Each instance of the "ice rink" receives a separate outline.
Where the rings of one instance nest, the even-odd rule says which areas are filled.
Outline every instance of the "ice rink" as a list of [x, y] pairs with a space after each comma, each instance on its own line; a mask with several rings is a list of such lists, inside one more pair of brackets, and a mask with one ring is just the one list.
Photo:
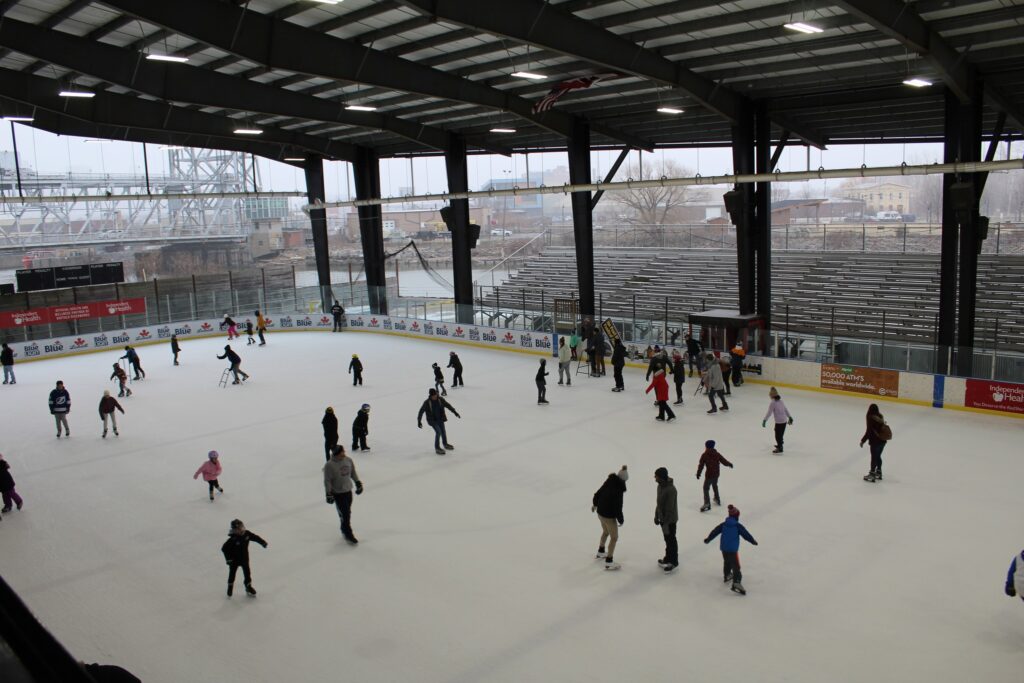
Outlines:
[[[0, 387], [1, 445], [26, 506], [0, 521], [0, 573], [78, 659], [123, 665], [147, 683], [194, 681], [433, 681], [450, 683], [549, 681], [1020, 681], [1024, 667], [1024, 603], [1002, 594], [1007, 566], [1024, 545], [1020, 484], [1024, 468], [1021, 420], [889, 403], [880, 406], [895, 435], [885, 452], [885, 482], [865, 484], [869, 450], [857, 448], [869, 399], [782, 389], [796, 424], [788, 430], [785, 456], [771, 455], [771, 429], [761, 429], [769, 387], [751, 382], [733, 392], [730, 412], [709, 416], [692, 378], [683, 387], [687, 400], [675, 423], [658, 423], [640, 369], [627, 369], [625, 393], [611, 393], [612, 378], [575, 378], [571, 388], [557, 386], [557, 364], [549, 358], [549, 406], [536, 406], [536, 356], [371, 334], [277, 333], [264, 348], [235, 343], [251, 382], [218, 389], [223, 338], [182, 342], [181, 367], [172, 367], [168, 344], [139, 348], [148, 379], [134, 383], [118, 438], [101, 439], [97, 404], [119, 351], [17, 365], [18, 385]], [[334, 405], [345, 444], [361, 403], [371, 403], [370, 452], [354, 454], [366, 491], [352, 506], [359, 547], [349, 547], [339, 535], [337, 514], [324, 500], [321, 416]], [[725, 517], [724, 506], [703, 514], [695, 467], [707, 438], [736, 466], [722, 471], [722, 498], [742, 509], [741, 520], [761, 545], [740, 547], [747, 596], [741, 598], [722, 583], [719, 544], [701, 541]], [[455, 451], [435, 456], [431, 429], [416, 430], [416, 413], [432, 382], [431, 361], [445, 365], [451, 348], [459, 348], [467, 386], [448, 393], [461, 418], [448, 422]], [[626, 463], [631, 471], [614, 573], [593, 559], [600, 530], [590, 499], [607, 475]], [[258, 598], [224, 597], [227, 570], [219, 549], [235, 516], [271, 544], [249, 549]], [[668, 577], [655, 565], [665, 546], [653, 521], [657, 466], [667, 466], [679, 491], [681, 569]], [[56, 379], [63, 379], [72, 396], [71, 439], [58, 440], [45, 402]], [[211, 448], [222, 454], [224, 495], [212, 503], [193, 474]], [[353, 388], [346, 370], [352, 352], [365, 363], [365, 386]]]

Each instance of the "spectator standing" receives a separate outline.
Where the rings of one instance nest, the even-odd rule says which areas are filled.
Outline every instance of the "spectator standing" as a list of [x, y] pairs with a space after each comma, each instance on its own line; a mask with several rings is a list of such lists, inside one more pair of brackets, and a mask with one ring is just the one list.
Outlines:
[[571, 361], [571, 349], [566, 345], [566, 341], [564, 336], [559, 336], [558, 359], [558, 369], [559, 377], [558, 384], [563, 386], [563, 381], [567, 382], [567, 386], [571, 386], [571, 375], [569, 366]]
[[342, 317], [346, 311], [341, 305], [338, 300], [335, 300], [333, 305], [330, 309], [333, 317], [333, 328], [332, 332], [342, 332]]
[[3, 343], [0, 352], [0, 364], [3, 368], [3, 385], [12, 385], [16, 384], [15, 374], [13, 369], [14, 363], [14, 353], [7, 343]]

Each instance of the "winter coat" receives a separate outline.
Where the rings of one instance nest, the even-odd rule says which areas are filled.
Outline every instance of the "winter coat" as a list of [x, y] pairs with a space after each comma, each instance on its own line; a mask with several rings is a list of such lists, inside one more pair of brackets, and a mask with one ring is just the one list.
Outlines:
[[675, 384], [683, 384], [685, 381], [685, 361], [681, 356], [673, 360], [672, 371], [674, 375]]
[[571, 348], [567, 345], [560, 345], [558, 348], [558, 362], [561, 364], [565, 364], [570, 362], [571, 358]]
[[614, 345], [611, 360], [613, 368], [620, 368], [624, 367], [626, 358], [626, 349], [620, 341]]
[[127, 375], [122, 367], [119, 365], [114, 368], [110, 379], [118, 378], [119, 382], [123, 383], [127, 381]]
[[336, 303], [330, 309], [332, 314], [335, 318], [339, 318], [344, 312], [342, 305]]
[[570, 337], [569, 345], [571, 348], [575, 348], [579, 345], [580, 339], [579, 335], [574, 333]]
[[101, 417], [106, 414], [112, 414], [116, 409], [125, 414], [123, 409], [113, 396], [105, 396], [100, 399], [99, 406], [99, 413]]
[[222, 552], [228, 564], [247, 565], [249, 560], [248, 547], [250, 541], [255, 542], [266, 548], [268, 544], [264, 539], [247, 529], [243, 534], [229, 534], [228, 540], [222, 545]]
[[236, 364], [240, 364], [241, 360], [240, 356], [233, 350], [227, 349], [223, 355], [216, 356], [219, 359], [228, 359], [232, 365]]
[[350, 364], [348, 370], [349, 373], [355, 372], [357, 374], [362, 372], [363, 366], [361, 362], [358, 358], [355, 358], [350, 361]]
[[706, 469], [706, 477], [709, 479], [717, 479], [720, 475], [720, 465], [724, 465], [731, 468], [733, 467], [732, 463], [727, 460], [716, 449], [706, 449], [701, 456], [697, 472], [698, 479], [702, 471]]
[[236, 322], [229, 317], [225, 317], [220, 325], [223, 327], [236, 327]]
[[433, 370], [434, 376], [436, 382], [444, 382], [444, 377], [443, 372], [439, 366], [433, 366]]
[[697, 340], [691, 337], [686, 340], [687, 353], [694, 358], [702, 353], [703, 347], [701, 343]]
[[338, 439], [338, 421], [336, 415], [332, 413], [325, 413], [325, 414], [322, 420], [322, 424], [325, 438], [331, 438]]
[[886, 443], [884, 439], [881, 438], [880, 433], [882, 426], [886, 424], [881, 414], [866, 417], [866, 431], [861, 441], [868, 441], [871, 446], [874, 446]]
[[435, 402], [429, 398], [425, 400], [421, 407], [417, 416], [417, 422], [419, 423], [425, 414], [428, 425], [434, 426], [435, 421], [446, 422], [447, 420], [445, 409], [449, 410], [458, 417], [459, 414], [445, 399], [439, 396]]
[[655, 522], [659, 524], [673, 524], [678, 522], [677, 492], [672, 478], [668, 478], [663, 482], [659, 482], [657, 492]]
[[546, 384], [545, 378], [549, 373], [546, 369], [546, 364], [541, 364], [538, 369], [535, 379], [538, 384]]
[[[1017, 596], [1024, 600], [1024, 551], [1023, 551], [1013, 559], [1010, 566], [1005, 587], [1007, 594], [1011, 594], [1011, 587]], [[4, 490], [2, 480], [0, 478], [0, 490]]]
[[739, 523], [738, 518], [730, 516], [725, 521], [714, 528], [703, 542], [708, 543], [721, 533], [720, 550], [724, 552], [738, 552], [741, 537], [754, 545], [758, 545], [757, 541], [752, 537], [743, 525]]
[[253, 325], [251, 321], [247, 321], [246, 324], [246, 332], [248, 336], [252, 336], [254, 332]]
[[645, 379], [649, 378], [653, 375], [660, 369], [669, 372], [669, 362], [663, 351], [659, 351], [650, 358], [647, 373]]
[[0, 491], [8, 492], [15, 488], [15, 483], [11, 474], [10, 473], [10, 467], [8, 462], [4, 460], [0, 460]]
[[14, 362], [14, 354], [13, 349], [8, 347], [0, 351], [0, 365], [7, 366], [13, 366]]
[[219, 461], [207, 460], [197, 470], [194, 474], [194, 480], [201, 474], [203, 477], [204, 481], [212, 481], [217, 479], [222, 472], [222, 467]]
[[606, 353], [604, 334], [599, 329], [595, 329], [592, 339], [595, 354], [602, 357]]
[[171, 341], [172, 353], [179, 353], [180, 351], [180, 347], [178, 342], [175, 338]]
[[729, 360], [721, 356], [718, 360], [718, 365], [720, 368], [723, 378], [723, 386], [726, 379], [728, 379], [731, 375], [732, 366]]
[[119, 358], [123, 359], [127, 358], [132, 365], [137, 364], [139, 360], [137, 352], [132, 348], [128, 348], [123, 356]]
[[657, 401], [667, 401], [669, 397], [669, 386], [664, 374], [665, 373], [657, 373], [645, 393], [650, 393], [652, 387], [655, 391]]
[[50, 392], [49, 399], [49, 406], [51, 414], [69, 413], [71, 404], [69, 392], [65, 389], [55, 389]]
[[365, 436], [369, 434], [368, 429], [369, 412], [360, 409], [357, 413], [352, 426], [352, 431], [354, 435], [361, 435]]
[[766, 413], [763, 419], [767, 420], [771, 415], [774, 419], [775, 424], [786, 424], [791, 417], [784, 403], [781, 398], [777, 399], [771, 399]]
[[325, 492], [329, 496], [353, 491], [353, 481], [360, 482], [353, 460], [347, 456], [338, 457], [334, 456], [323, 467]]
[[617, 520], [620, 524], [624, 523], [623, 512], [623, 497], [626, 490], [626, 484], [617, 474], [613, 473], [609, 476], [594, 495], [592, 503], [597, 509], [597, 514], [603, 517]]
[[715, 391], [724, 391], [725, 387], [722, 370], [717, 362], [712, 362], [703, 375], [703, 381], [706, 386]]
[[462, 370], [462, 366], [461, 361], [457, 355], [449, 355], [449, 364], [445, 367], [456, 369], [454, 370], [458, 371]]
[[258, 314], [256, 317], [256, 326], [258, 331], [266, 331], [266, 321], [262, 314]]

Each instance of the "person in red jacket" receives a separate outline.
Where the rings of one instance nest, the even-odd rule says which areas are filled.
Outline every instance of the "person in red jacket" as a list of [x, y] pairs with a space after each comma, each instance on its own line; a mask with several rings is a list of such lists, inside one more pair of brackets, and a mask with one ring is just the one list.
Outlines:
[[665, 372], [663, 368], [659, 368], [655, 373], [652, 381], [645, 393], [649, 393], [654, 388], [660, 414], [654, 419], [661, 421], [669, 421], [676, 419], [676, 416], [668, 404], [669, 392], [669, 386], [665, 376]]
[[713, 439], [705, 442], [705, 450], [702, 454], [700, 459], [696, 477], [699, 481], [702, 471], [706, 472], [703, 486], [704, 502], [700, 512], [711, 510], [711, 504], [708, 490], [713, 488], [715, 505], [721, 505], [718, 483], [720, 472], [720, 465], [724, 465], [730, 468], [734, 466], [715, 449], [716, 443]]

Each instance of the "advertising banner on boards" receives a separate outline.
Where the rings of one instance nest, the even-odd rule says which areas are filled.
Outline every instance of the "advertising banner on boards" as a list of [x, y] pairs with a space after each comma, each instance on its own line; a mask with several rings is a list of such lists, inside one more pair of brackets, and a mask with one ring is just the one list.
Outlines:
[[965, 406], [1014, 413], [1024, 413], [1024, 384], [1018, 384], [986, 380], [966, 379]]
[[899, 394], [899, 372], [895, 371], [873, 368], [864, 368], [846, 365], [821, 364], [820, 384], [822, 388], [834, 389], [851, 392], [896, 398]]

